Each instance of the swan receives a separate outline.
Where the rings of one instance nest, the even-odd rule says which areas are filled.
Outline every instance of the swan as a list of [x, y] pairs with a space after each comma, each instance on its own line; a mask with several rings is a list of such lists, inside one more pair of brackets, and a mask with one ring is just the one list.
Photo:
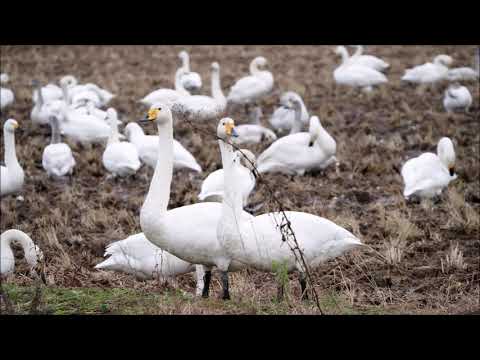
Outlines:
[[373, 69], [377, 71], [384, 72], [388, 69], [390, 65], [381, 59], [377, 57], [370, 55], [363, 55], [363, 45], [356, 45], [357, 49], [355, 53], [350, 57], [349, 61], [358, 65], [365, 66]]
[[6, 195], [14, 194], [20, 192], [24, 183], [24, 171], [18, 162], [16, 154], [15, 143], [15, 131], [19, 126], [17, 121], [13, 119], [8, 119], [4, 124], [3, 130], [4, 134], [4, 139], [5, 153], [4, 151], [5, 166], [0, 166], [0, 192], [2, 197]]
[[[14, 93], [10, 89], [2, 87], [0, 87], [0, 110], [2, 110], [11, 105], [14, 101]], [[7, 84], [9, 80], [9, 78], [7, 74], [3, 73], [1, 74], [0, 75], [0, 84]]]
[[270, 93], [273, 88], [274, 80], [272, 73], [268, 71], [259, 69], [259, 67], [263, 67], [267, 65], [267, 61], [265, 57], [259, 56], [252, 60], [249, 67], [250, 75], [239, 79], [231, 88], [226, 100], [229, 103], [240, 105], [247, 105], [256, 102], [266, 95]]
[[63, 89], [55, 84], [50, 83], [44, 86], [40, 87], [39, 82], [35, 80], [33, 82], [34, 88], [32, 98], [35, 105], [40, 99], [39, 92], [41, 88], [42, 96], [42, 102], [49, 102], [55, 100], [65, 100], [64, 95]]
[[446, 79], [448, 74], [448, 66], [450, 66], [453, 60], [450, 56], [441, 54], [435, 57], [433, 63], [429, 62], [415, 67], [410, 69], [406, 69], [404, 74], [401, 80], [410, 82], [415, 83], [434, 83]]
[[450, 113], [458, 109], [462, 109], [468, 112], [470, 107], [472, 103], [472, 97], [467, 87], [456, 84], [452, 84], [446, 89], [444, 97], [443, 102], [444, 107], [447, 112]]
[[[269, 120], [271, 126], [280, 132], [288, 131], [292, 134], [301, 131], [302, 124], [308, 125], [309, 121], [309, 114], [303, 101], [299, 94], [292, 91], [289, 91], [282, 94], [280, 98], [280, 107], [276, 108]], [[301, 105], [301, 113], [296, 115], [295, 109], [292, 105], [292, 100], [296, 99]], [[300, 117], [300, 123], [296, 118]]]
[[11, 246], [12, 242], [18, 242], [23, 248], [25, 258], [32, 271], [36, 265], [38, 261], [43, 259], [43, 255], [40, 249], [27, 234], [19, 230], [11, 229], [3, 232], [0, 237], [0, 273], [3, 277], [14, 273], [15, 259]]
[[405, 185], [403, 194], [406, 199], [413, 195], [417, 195], [423, 198], [432, 198], [441, 194], [443, 188], [447, 187], [449, 183], [457, 178], [454, 170], [455, 160], [455, 153], [452, 141], [447, 137], [442, 137], [438, 143], [437, 148], [437, 154], [426, 152], [417, 157], [408, 160], [402, 167], [401, 172]]
[[192, 95], [183, 87], [182, 80], [182, 76], [188, 72], [185, 69], [181, 68], [177, 70], [175, 77], [175, 90], [171, 89], [165, 88], [158, 89], [150, 93], [140, 100], [138, 101], [147, 107], [151, 107], [154, 103], [164, 103], [170, 106], [176, 101], [183, 97]]
[[460, 68], [455, 68], [448, 70], [447, 75], [447, 79], [450, 81], [474, 81], [479, 79], [479, 72], [471, 68], [467, 67], [458, 67]]
[[[170, 195], [173, 167], [173, 126], [172, 114], [168, 106], [161, 104], [155, 104], [149, 111], [147, 117], [144, 121], [155, 122], [158, 129], [158, 158], [153, 177], [146, 197], [140, 212], [140, 221], [141, 227], [147, 239], [155, 245], [188, 262], [205, 266], [205, 285], [201, 296], [208, 297], [208, 292], [212, 267], [224, 264], [225, 260], [223, 249], [219, 246], [216, 236], [216, 227], [220, 218], [222, 205], [215, 202], [206, 202], [183, 206], [167, 210]], [[243, 268], [243, 264], [231, 262], [231, 270], [237, 270]], [[243, 216], [252, 216], [244, 211]]]
[[226, 107], [227, 101], [222, 91], [220, 81], [220, 68], [219, 63], [215, 62], [211, 64], [211, 96], [198, 95], [184, 96], [175, 101], [171, 107], [171, 111], [174, 115], [174, 116], [187, 121], [205, 121], [217, 118], [222, 115]]
[[342, 59], [342, 64], [334, 70], [333, 76], [336, 83], [340, 85], [346, 85], [354, 87], [358, 87], [367, 92], [372, 91], [372, 87], [383, 83], [387, 83], [388, 80], [384, 74], [371, 68], [351, 62], [347, 51], [344, 46], [338, 46], [335, 51], [336, 55], [341, 55]]
[[276, 134], [271, 130], [265, 127], [260, 124], [260, 119], [262, 115], [261, 107], [256, 107], [251, 113], [253, 117], [252, 123], [248, 124], [239, 125], [236, 127], [238, 136], [232, 139], [233, 143], [237, 145], [248, 144], [255, 144], [265, 141], [272, 142], [276, 140], [277, 138]]
[[87, 96], [86, 93], [90, 93], [90, 97], [91, 96], [95, 97], [95, 105], [98, 107], [102, 107], [107, 105], [115, 96], [115, 95], [106, 90], [101, 88], [97, 85], [92, 83], [83, 84], [79, 85], [77, 80], [73, 75], [68, 75], [59, 80], [64, 96], [64, 98], [69, 104], [73, 104], [76, 101], [80, 100], [83, 97]]
[[108, 139], [107, 145], [102, 157], [102, 161], [105, 168], [115, 177], [117, 176], [124, 177], [135, 174], [141, 166], [138, 152], [136, 146], [129, 142], [120, 142], [117, 121], [117, 112], [112, 108], [107, 109], [107, 119], [109, 123], [111, 131], [110, 135]]
[[190, 62], [189, 55], [186, 51], [182, 51], [177, 55], [182, 61], [182, 68], [186, 71], [181, 74], [181, 78], [180, 80], [182, 84], [183, 88], [190, 92], [196, 92], [200, 90], [202, 86], [201, 78], [199, 74], [190, 70]]
[[[214, 201], [221, 202], [224, 194], [224, 169], [218, 169], [208, 175], [203, 182], [201, 187], [201, 191], [198, 196], [199, 200], [204, 201]], [[255, 155], [247, 149], [241, 149], [242, 154], [247, 157], [249, 161], [245, 161], [245, 163], [241, 170], [238, 171], [238, 177], [237, 182], [241, 187], [240, 191], [242, 195], [242, 203], [244, 208], [247, 204], [248, 198], [255, 186], [256, 182], [253, 172], [252, 164], [255, 165]]]
[[59, 98], [55, 98], [52, 94], [49, 98], [44, 97], [44, 91], [48, 86], [41, 87], [40, 83], [36, 80], [32, 80], [32, 84], [35, 90], [35, 94], [37, 98], [36, 102], [35, 102], [30, 114], [31, 121], [35, 124], [40, 125], [45, 125], [49, 124], [52, 113], [58, 108], [67, 104], [63, 99], [63, 97]]
[[[299, 271], [303, 294], [306, 286], [305, 269], [291, 250], [288, 245], [284, 243], [281, 231], [275, 221], [275, 217], [281, 218], [281, 213], [268, 213], [253, 217], [247, 217], [243, 216], [241, 186], [237, 181], [242, 168], [240, 164], [241, 154], [233, 151], [233, 147], [228, 143], [234, 122], [229, 117], [220, 120], [217, 132], [224, 171], [225, 192], [222, 205], [222, 215], [217, 227], [217, 238], [226, 255], [228, 260], [246, 264], [258, 270], [270, 272], [275, 271], [275, 264], [284, 264], [288, 272]], [[293, 211], [285, 211], [285, 215], [293, 230], [299, 246], [302, 250], [308, 266], [313, 268], [330, 259], [340, 255], [354, 248], [362, 245], [360, 240], [347, 230], [324, 218], [311, 214]], [[228, 282], [228, 273], [229, 263], [225, 262], [219, 269], [222, 273], [223, 299], [229, 299]]]
[[76, 163], [69, 145], [61, 142], [59, 118], [55, 115], [50, 116], [50, 123], [52, 135], [51, 136], [51, 143], [47, 146], [45, 148], [42, 155], [42, 166], [49, 176], [61, 177], [72, 174], [74, 167]]
[[279, 139], [272, 144], [258, 157], [257, 164], [257, 169], [259, 173], [272, 172], [277, 172], [294, 175], [304, 175], [305, 172], [311, 170], [320, 170], [337, 161], [335, 156], [336, 150], [336, 142], [327, 132], [322, 126], [317, 116], [311, 116], [310, 121], [309, 132], [302, 132], [286, 136]]
[[[141, 161], [155, 170], [158, 156], [158, 144], [159, 140], [158, 136], [150, 135], [145, 135], [144, 131], [137, 123], [131, 122], [125, 127], [124, 131], [127, 138], [132, 144], [134, 144], [139, 154]], [[173, 142], [173, 153], [174, 168], [177, 169], [185, 168], [193, 170], [200, 173], [202, 169], [191, 153], [183, 147], [181, 143], [174, 139]]]

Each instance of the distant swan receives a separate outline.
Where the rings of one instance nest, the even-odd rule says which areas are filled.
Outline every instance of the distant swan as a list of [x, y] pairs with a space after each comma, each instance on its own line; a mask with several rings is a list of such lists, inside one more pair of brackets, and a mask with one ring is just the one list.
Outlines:
[[439, 81], [447, 79], [449, 69], [448, 68], [454, 60], [450, 56], [441, 54], [435, 57], [433, 63], [429, 62], [415, 67], [410, 69], [406, 69], [404, 74], [401, 80], [414, 83], [422, 83], [424, 84], [435, 83]]
[[4, 134], [4, 143], [5, 149], [4, 154], [6, 166], [0, 166], [0, 182], [1, 196], [4, 196], [17, 193], [21, 191], [23, 187], [25, 175], [24, 176], [24, 171], [18, 162], [16, 154], [15, 143], [15, 131], [19, 126], [17, 121], [13, 119], [8, 119], [4, 124], [3, 130]]
[[185, 51], [181, 51], [178, 55], [182, 62], [182, 69], [186, 70], [181, 75], [180, 80], [184, 89], [190, 92], [198, 92], [202, 86], [201, 78], [199, 74], [190, 70], [190, 61], [189, 54]]
[[[0, 87], [0, 110], [2, 110], [11, 105], [14, 101], [14, 93], [9, 89], [4, 87]], [[7, 74], [3, 73], [0, 76], [0, 84], [7, 84], [9, 80], [9, 78]]]
[[447, 112], [450, 113], [456, 110], [464, 110], [468, 112], [470, 107], [472, 104], [472, 97], [467, 87], [456, 84], [452, 84], [445, 91], [443, 102], [444, 107]]
[[18, 242], [22, 247], [24, 252], [24, 256], [31, 270], [36, 266], [38, 261], [43, 259], [43, 255], [38, 246], [36, 246], [30, 237], [22, 231], [14, 229], [10, 229], [3, 232], [0, 237], [0, 274], [3, 276], [8, 276], [14, 272], [15, 262], [15, 258], [11, 246], [12, 242]]

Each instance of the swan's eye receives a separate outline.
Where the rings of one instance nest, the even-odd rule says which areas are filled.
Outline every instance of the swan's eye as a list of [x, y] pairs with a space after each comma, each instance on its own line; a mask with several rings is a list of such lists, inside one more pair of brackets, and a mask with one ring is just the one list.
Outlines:
[[163, 110], [161, 108], [157, 108], [158, 112], [159, 111]]

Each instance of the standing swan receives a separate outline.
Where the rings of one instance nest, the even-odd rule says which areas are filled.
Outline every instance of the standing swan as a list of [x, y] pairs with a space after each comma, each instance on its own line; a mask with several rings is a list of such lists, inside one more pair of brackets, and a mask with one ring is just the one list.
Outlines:
[[42, 156], [42, 166], [49, 176], [61, 177], [72, 174], [74, 167], [76, 163], [69, 145], [61, 142], [60, 127], [58, 118], [55, 114], [50, 117], [50, 123], [52, 135], [51, 136], [51, 142], [44, 150]]
[[[141, 227], [147, 239], [157, 246], [187, 262], [195, 264], [200, 264], [206, 267], [204, 291], [202, 295], [207, 297], [211, 275], [211, 267], [216, 266], [222, 266], [226, 261], [230, 262], [224, 255], [223, 249], [219, 246], [216, 236], [216, 228], [221, 216], [222, 205], [214, 202], [196, 203], [167, 210], [170, 195], [173, 167], [173, 121], [170, 109], [162, 104], [156, 104], [149, 110], [146, 121], [154, 121], [157, 125], [159, 137], [158, 148], [158, 158], [153, 177], [146, 197], [140, 212], [140, 221]], [[240, 269], [244, 265], [234, 262], [230, 270]], [[251, 217], [249, 213], [243, 212], [244, 216]]]
[[15, 145], [15, 129], [18, 128], [18, 124], [16, 120], [12, 119], [8, 119], [5, 123], [3, 128], [4, 132], [5, 160], [5, 166], [0, 166], [0, 182], [1, 196], [3, 196], [20, 192], [24, 183], [24, 172], [17, 159]]
[[190, 60], [189, 55], [186, 51], [182, 51], [177, 55], [182, 61], [182, 69], [186, 72], [182, 72], [180, 80], [182, 84], [183, 88], [190, 92], [198, 92], [202, 86], [201, 78], [199, 74], [190, 70]]
[[[10, 89], [2, 87], [0, 87], [0, 110], [2, 110], [7, 107], [11, 105], [14, 101], [14, 93]], [[0, 74], [0, 84], [4, 84], [8, 83], [9, 79], [8, 75], [4, 73]]]
[[15, 264], [15, 259], [11, 247], [12, 242], [15, 241], [21, 245], [23, 249], [25, 258], [31, 269], [32, 269], [37, 265], [37, 261], [42, 259], [43, 255], [39, 248], [35, 245], [30, 237], [22, 231], [14, 229], [10, 229], [2, 233], [0, 237], [0, 273], [3, 277], [13, 273]]
[[[229, 260], [246, 264], [262, 271], [273, 272], [275, 263], [285, 265], [288, 272], [299, 271], [302, 293], [305, 293], [306, 281], [303, 266], [296, 260], [296, 256], [282, 240], [282, 235], [274, 220], [274, 216], [283, 216], [278, 213], [270, 213], [248, 218], [243, 216], [242, 209], [242, 200], [237, 181], [241, 169], [240, 162], [240, 154], [233, 151], [233, 147], [228, 142], [235, 124], [232, 119], [225, 118], [219, 121], [217, 132], [222, 158], [225, 180], [225, 191], [222, 207], [222, 215], [217, 228], [217, 238]], [[299, 246], [304, 253], [307, 264], [311, 267], [316, 267], [322, 263], [362, 244], [360, 240], [345, 229], [326, 219], [307, 213], [286, 210], [285, 214], [294, 232]], [[230, 299], [228, 287], [228, 272], [229, 262], [218, 268], [222, 271], [223, 299]]]

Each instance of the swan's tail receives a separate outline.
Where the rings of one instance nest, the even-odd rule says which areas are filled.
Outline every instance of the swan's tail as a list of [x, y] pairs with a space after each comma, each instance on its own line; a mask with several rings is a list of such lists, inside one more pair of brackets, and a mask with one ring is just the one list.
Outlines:
[[114, 257], [115, 256], [111, 256], [102, 262], [96, 265], [95, 264], [95, 269], [97, 269], [110, 270], [114, 268], [116, 264]]

